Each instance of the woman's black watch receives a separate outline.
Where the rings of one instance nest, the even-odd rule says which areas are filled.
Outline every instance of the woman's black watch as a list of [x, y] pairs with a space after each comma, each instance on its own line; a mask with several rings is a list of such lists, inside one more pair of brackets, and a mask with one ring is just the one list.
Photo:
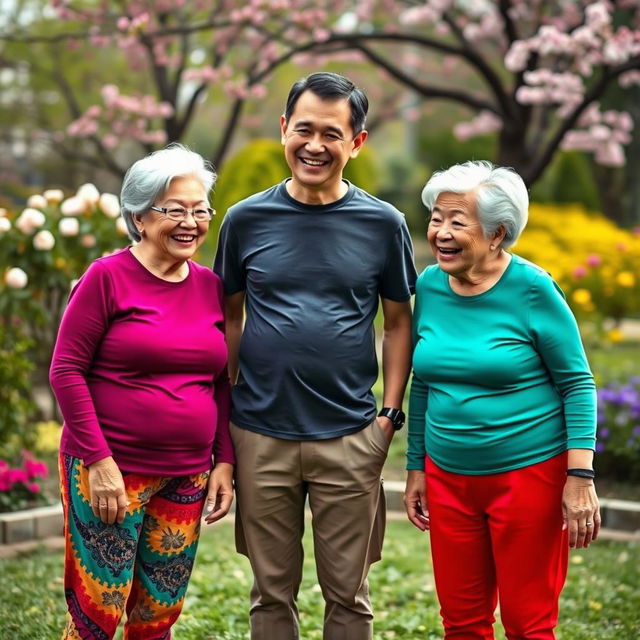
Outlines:
[[385, 417], [391, 420], [393, 428], [395, 431], [402, 429], [405, 423], [405, 416], [404, 412], [400, 409], [393, 408], [387, 407], [383, 407], [378, 414], [378, 417]]

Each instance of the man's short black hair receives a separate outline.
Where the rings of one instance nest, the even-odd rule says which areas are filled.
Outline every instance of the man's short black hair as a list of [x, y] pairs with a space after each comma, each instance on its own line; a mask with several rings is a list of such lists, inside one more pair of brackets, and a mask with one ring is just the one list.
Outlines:
[[351, 126], [354, 137], [364, 129], [368, 107], [368, 100], [362, 90], [357, 87], [347, 78], [339, 74], [327, 72], [318, 72], [301, 79], [294, 83], [288, 95], [285, 111], [285, 119], [289, 121], [300, 96], [304, 91], [310, 91], [322, 99], [329, 100], [347, 99], [351, 109]]

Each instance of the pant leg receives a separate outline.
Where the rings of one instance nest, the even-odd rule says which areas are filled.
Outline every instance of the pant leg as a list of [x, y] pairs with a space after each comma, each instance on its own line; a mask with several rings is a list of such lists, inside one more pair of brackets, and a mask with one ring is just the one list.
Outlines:
[[388, 448], [388, 442], [379, 425], [375, 422], [359, 432], [339, 438], [303, 443], [303, 472], [309, 488], [309, 501], [313, 519], [314, 544], [318, 578], [325, 601], [324, 640], [371, 640], [373, 614], [368, 591], [367, 576], [370, 564], [379, 559], [384, 533], [385, 508], [380, 476]]
[[541, 463], [496, 476], [501, 484], [489, 511], [489, 515], [497, 573], [501, 615], [507, 638], [511, 640], [553, 640], [555, 636], [553, 630], [557, 624], [559, 598], [566, 578], [569, 548], [567, 531], [562, 531], [562, 494], [566, 476], [566, 453]]
[[306, 497], [306, 486], [300, 474], [300, 442], [273, 438], [242, 429], [232, 424], [231, 432], [236, 454], [236, 534], [237, 550], [249, 558], [254, 576], [254, 582], [251, 593], [250, 623], [252, 640], [297, 640], [299, 636], [298, 610], [296, 602], [302, 575], [303, 552], [302, 539], [304, 528], [304, 505]]
[[431, 551], [436, 589], [441, 608], [446, 640], [493, 640], [494, 611], [497, 603], [497, 587], [489, 528], [482, 504], [478, 504], [474, 498], [474, 485], [479, 477], [450, 473], [440, 468], [427, 457], [426, 462], [426, 490], [430, 521]]
[[[94, 516], [91, 510], [88, 477], [88, 470], [79, 459], [61, 453], [59, 460], [62, 499], [64, 514], [65, 555], [64, 586], [68, 610], [66, 626], [63, 635], [63, 640], [107, 640], [112, 638], [124, 612], [125, 604], [131, 588], [136, 551], [143, 513], [130, 506], [122, 524], [107, 525]], [[130, 500], [131, 495], [125, 478], [125, 484]]]
[[168, 640], [171, 636], [171, 628], [180, 614], [193, 566], [200, 533], [201, 517], [207, 493], [208, 472], [187, 476], [164, 478], [155, 492], [148, 496], [136, 561], [132, 589], [126, 605], [128, 617], [124, 629], [124, 640]]

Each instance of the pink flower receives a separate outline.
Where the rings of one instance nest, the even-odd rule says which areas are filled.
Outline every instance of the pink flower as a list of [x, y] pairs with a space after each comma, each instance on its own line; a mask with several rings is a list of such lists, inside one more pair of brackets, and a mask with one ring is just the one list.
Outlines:
[[600, 256], [596, 254], [591, 254], [587, 257], [586, 261], [589, 266], [594, 267], [595, 267], [601, 264], [602, 260]]
[[30, 478], [37, 477], [46, 477], [48, 474], [48, 468], [45, 462], [38, 461], [31, 459], [26, 459], [24, 465], [25, 469]]
[[22, 469], [9, 469], [7, 473], [7, 477], [8, 481], [12, 484], [19, 483], [27, 483], [30, 479], [26, 471]]
[[41, 488], [39, 484], [35, 482], [31, 482], [26, 485], [29, 491], [35, 494], [40, 492]]
[[586, 275], [587, 271], [586, 267], [583, 265], [579, 265], [573, 270], [573, 274], [575, 278], [579, 279], [584, 277]]

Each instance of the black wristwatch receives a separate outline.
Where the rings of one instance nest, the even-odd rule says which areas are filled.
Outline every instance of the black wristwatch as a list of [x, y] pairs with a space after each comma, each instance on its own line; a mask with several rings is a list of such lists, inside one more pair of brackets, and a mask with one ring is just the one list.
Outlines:
[[383, 407], [378, 414], [378, 417], [385, 417], [391, 420], [393, 428], [395, 431], [402, 429], [405, 423], [405, 416], [404, 412], [400, 409], [393, 408], [387, 407]]

